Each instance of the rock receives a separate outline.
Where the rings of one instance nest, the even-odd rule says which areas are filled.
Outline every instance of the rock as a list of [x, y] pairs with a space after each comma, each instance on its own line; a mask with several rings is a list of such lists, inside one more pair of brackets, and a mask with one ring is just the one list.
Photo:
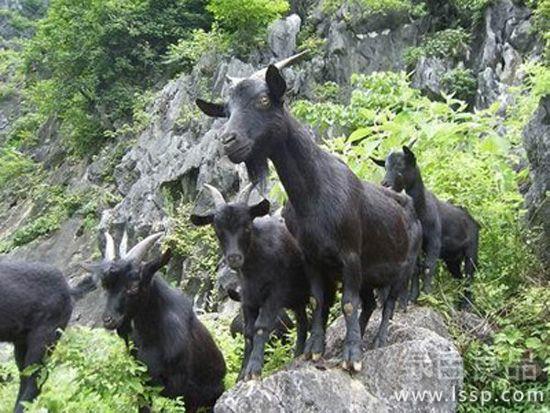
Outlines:
[[498, 0], [487, 7], [485, 12], [483, 25], [480, 25], [480, 30], [474, 37], [476, 41], [473, 46], [473, 55], [471, 62], [472, 67], [478, 78], [478, 89], [475, 101], [475, 108], [485, 108], [491, 105], [494, 101], [505, 99], [502, 95], [507, 93], [508, 86], [516, 84], [520, 81], [518, 69], [526, 56], [537, 53], [540, 48], [535, 36], [531, 30], [531, 12], [529, 8], [519, 3], [515, 3], [510, 0]]
[[452, 65], [448, 59], [443, 59], [432, 57], [421, 57], [416, 65], [411, 85], [415, 88], [420, 89], [425, 94], [434, 99], [440, 98], [442, 90], [441, 87], [441, 80], [444, 74], [451, 69]]
[[285, 18], [275, 21], [268, 27], [268, 44], [275, 57], [280, 59], [288, 57], [295, 53], [296, 45], [296, 38], [301, 26], [301, 19], [297, 14], [293, 14]]
[[542, 242], [540, 246], [541, 255], [546, 264], [550, 266], [550, 197], [548, 196], [550, 192], [550, 96], [548, 95], [542, 98], [534, 115], [523, 131], [523, 137], [524, 145], [530, 165], [530, 176], [531, 184], [525, 196], [525, 202], [528, 209], [528, 222], [533, 226], [540, 226], [542, 229]]
[[[352, 376], [338, 367], [345, 329], [343, 319], [339, 318], [327, 331], [327, 360], [315, 363], [296, 360], [284, 369], [258, 382], [239, 383], [223, 395], [215, 406], [215, 413], [261, 411], [265, 413], [276, 412], [390, 412], [454, 412], [457, 408], [456, 395], [463, 383], [463, 367], [461, 357], [452, 342], [441, 316], [428, 308], [413, 308], [407, 313], [397, 313], [390, 327], [388, 345], [380, 349], [364, 351], [362, 372]], [[365, 333], [364, 345], [367, 346], [378, 328], [380, 313], [376, 311]], [[441, 395], [440, 400], [413, 398], [412, 393], [420, 394], [427, 391]]]
[[383, 401], [378, 399], [366, 390], [361, 381], [352, 379], [348, 374], [340, 370], [320, 370], [311, 365], [304, 363], [300, 369], [300, 364], [295, 365], [296, 368], [279, 372], [260, 382], [239, 383], [234, 389], [224, 393], [215, 406], [214, 413], [262, 412], [264, 413], [281, 412], [378, 412], [382, 413], [390, 411], [389, 406]]

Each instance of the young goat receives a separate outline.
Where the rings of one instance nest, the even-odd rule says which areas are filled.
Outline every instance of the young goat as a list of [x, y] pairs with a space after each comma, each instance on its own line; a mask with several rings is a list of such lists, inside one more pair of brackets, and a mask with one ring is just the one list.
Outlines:
[[[310, 131], [294, 119], [284, 103], [286, 83], [279, 70], [298, 58], [294, 56], [234, 84], [227, 104], [217, 104], [196, 100], [199, 107], [206, 115], [230, 118], [225, 125], [222, 140], [229, 159], [234, 163], [245, 162], [251, 179], [257, 181], [266, 176], [267, 158], [271, 160], [288, 195], [291, 213], [296, 223], [290, 229], [296, 237], [305, 255], [307, 272], [315, 306], [310, 337], [306, 345], [305, 355], [317, 360], [324, 351], [328, 306], [334, 298], [335, 287], [339, 278], [343, 280], [342, 308], [346, 323], [346, 333], [343, 358], [343, 367], [355, 370], [361, 370], [361, 336], [375, 306], [374, 289], [389, 291], [384, 303], [382, 322], [374, 345], [381, 346], [385, 343], [389, 321], [392, 316], [396, 300], [401, 296], [414, 269], [420, 244], [421, 230], [412, 207], [404, 208], [399, 202], [377, 186], [363, 182], [339, 159], [316, 145]], [[364, 309], [359, 318], [361, 304]]]
[[296, 356], [302, 354], [307, 333], [307, 323], [306, 308], [309, 292], [308, 282], [303, 267], [303, 257], [297, 243], [280, 219], [276, 217], [262, 217], [269, 213], [270, 203], [264, 199], [256, 205], [248, 206], [248, 200], [252, 186], [250, 185], [240, 194], [236, 202], [226, 203], [221, 193], [215, 188], [209, 185], [205, 185], [211, 193], [215, 204], [215, 211], [206, 215], [191, 215], [191, 221], [196, 225], [213, 225], [228, 265], [240, 273], [240, 294], [244, 319], [245, 351], [239, 379], [252, 379], [260, 376], [264, 361], [264, 347], [276, 325], [278, 316], [285, 307], [291, 310], [296, 314], [297, 330]]
[[20, 373], [20, 384], [14, 412], [23, 412], [22, 402], [30, 402], [38, 395], [40, 390], [36, 380], [40, 372], [36, 371], [29, 376], [21, 374], [25, 369], [34, 364], [39, 364], [58, 339], [60, 330], [66, 327], [72, 314], [73, 302], [95, 287], [91, 278], [87, 278], [74, 289], [70, 288], [63, 275], [60, 271], [48, 265], [40, 263], [10, 262], [1, 262], [0, 267], [0, 342], [10, 342], [14, 344], [15, 360]]
[[[457, 278], [462, 278], [462, 263], [468, 282], [464, 296], [461, 301], [461, 307], [470, 306], [472, 298], [471, 285], [477, 264], [479, 229], [479, 225], [471, 216], [467, 210], [439, 200], [434, 194], [425, 188], [415, 156], [409, 147], [403, 146], [403, 152], [391, 152], [385, 161], [371, 158], [378, 165], [386, 168], [386, 174], [382, 183], [386, 187], [390, 187], [396, 191], [400, 192], [404, 189], [408, 195], [412, 197], [417, 215], [422, 225], [423, 235], [422, 247], [425, 257], [423, 265], [423, 289], [426, 294], [430, 292], [437, 259], [441, 257], [452, 275]], [[414, 302], [419, 296], [419, 275], [417, 271], [413, 277], [410, 297]]]
[[[223, 381], [225, 373], [225, 363], [221, 352], [217, 347], [208, 331], [195, 315], [190, 301], [182, 293], [171, 287], [159, 276], [154, 274], [168, 263], [171, 255], [169, 249], [157, 259], [146, 262], [141, 262], [148, 249], [161, 237], [162, 233], [150, 235], [126, 253], [126, 232], [119, 248], [121, 259], [115, 259], [114, 241], [109, 233], [105, 233], [106, 241], [105, 258], [102, 262], [82, 264], [85, 268], [97, 275], [107, 296], [107, 301], [103, 316], [104, 327], [111, 330], [116, 329], [118, 334], [126, 340], [131, 337], [136, 349], [135, 356], [147, 366], [153, 384], [163, 386], [163, 396], [171, 398], [183, 396], [187, 412], [195, 412], [201, 407], [212, 407], [224, 390]], [[142, 411], [148, 411], [148, 407], [143, 407]]]

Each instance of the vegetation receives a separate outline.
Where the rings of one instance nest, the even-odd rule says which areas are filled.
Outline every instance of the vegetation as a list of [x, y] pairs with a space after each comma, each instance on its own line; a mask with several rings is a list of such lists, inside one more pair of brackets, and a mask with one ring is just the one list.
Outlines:
[[[380, 14], [385, 15], [391, 13], [405, 13], [417, 17], [425, 13], [423, 2], [416, 2], [409, 0], [383, 0], [379, 1], [373, 0], [348, 0], [347, 3], [359, 6], [364, 15], [369, 15]], [[324, 0], [322, 4], [323, 11], [328, 14], [334, 12], [345, 4], [347, 0]]]
[[476, 96], [477, 82], [471, 70], [461, 67], [457, 67], [443, 74], [441, 81], [441, 85], [443, 90], [448, 94], [454, 94], [454, 96], [463, 101], [471, 103]]
[[420, 46], [410, 48], [405, 52], [404, 57], [406, 63], [408, 67], [413, 67], [421, 57], [427, 57], [448, 58], [455, 59], [464, 56], [468, 49], [468, 45], [470, 40], [470, 35], [464, 28], [457, 28], [455, 29], [447, 29], [431, 34], [424, 40]]
[[[41, 376], [44, 384], [40, 395], [37, 400], [28, 407], [28, 412], [65, 412], [69, 413], [92, 412], [104, 413], [111, 412], [135, 411], [137, 405], [152, 400], [155, 411], [172, 412], [181, 412], [182, 402], [170, 400], [159, 396], [160, 389], [147, 385], [147, 368], [133, 358], [122, 340], [116, 334], [99, 329], [91, 329], [83, 327], [76, 327], [70, 329], [65, 333], [48, 360]], [[17, 391], [18, 375], [14, 364], [1, 364], [0, 372], [0, 412], [6, 413], [11, 411]]]

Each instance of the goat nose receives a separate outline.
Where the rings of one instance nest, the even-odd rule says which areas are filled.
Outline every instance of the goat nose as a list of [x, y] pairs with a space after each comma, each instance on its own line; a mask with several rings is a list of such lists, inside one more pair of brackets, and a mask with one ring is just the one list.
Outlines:
[[232, 143], [237, 137], [236, 133], [231, 132], [225, 134], [222, 139], [223, 143], [226, 144]]
[[113, 318], [109, 315], [104, 315], [103, 318], [103, 322], [107, 324], [112, 322], [113, 320]]
[[243, 260], [242, 255], [238, 254], [230, 254], [232, 255], [228, 255], [227, 260], [230, 267], [238, 266], [243, 263], [242, 262]]

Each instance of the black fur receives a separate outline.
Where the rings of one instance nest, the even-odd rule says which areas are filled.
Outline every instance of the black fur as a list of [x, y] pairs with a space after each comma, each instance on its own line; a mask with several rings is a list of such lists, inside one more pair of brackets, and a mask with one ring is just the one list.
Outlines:
[[[479, 225], [471, 216], [466, 209], [441, 201], [431, 192], [425, 188], [415, 155], [409, 147], [404, 146], [402, 152], [392, 152], [385, 161], [374, 160], [378, 165], [386, 167], [386, 174], [382, 184], [397, 191], [405, 190], [413, 199], [415, 210], [421, 222], [423, 231], [422, 249], [424, 253], [424, 261], [421, 269], [423, 274], [423, 290], [428, 294], [431, 290], [431, 285], [438, 257], [442, 259], [453, 276], [457, 278], [462, 278], [462, 265], [468, 280], [468, 285], [461, 303], [461, 307], [470, 306], [472, 299], [471, 285], [478, 262], [478, 251]], [[419, 275], [417, 271], [413, 278], [410, 297], [413, 301], [417, 299], [419, 294]]]
[[[53, 267], [42, 263], [10, 262], [1, 262], [0, 267], [0, 342], [10, 342], [14, 344], [15, 360], [20, 372], [24, 371], [27, 367], [41, 363], [48, 352], [53, 348], [59, 337], [59, 331], [66, 327], [71, 317], [73, 306], [73, 301], [80, 298], [94, 286], [90, 276], [75, 288], [70, 288], [62, 273]], [[15, 413], [23, 412], [22, 401], [31, 402], [39, 393], [40, 389], [37, 383], [39, 372], [35, 371], [31, 376], [20, 376], [20, 385], [15, 407]]]
[[154, 273], [169, 262], [171, 251], [167, 251], [159, 258], [143, 264], [119, 260], [100, 264], [99, 277], [107, 296], [107, 302], [103, 317], [104, 326], [109, 329], [116, 329], [118, 334], [126, 340], [131, 339], [136, 347], [135, 356], [147, 366], [153, 384], [163, 386], [163, 396], [171, 398], [183, 396], [187, 412], [195, 412], [201, 407], [212, 407], [224, 390], [223, 381], [226, 372], [223, 356], [208, 331], [195, 315], [191, 302], [179, 291], [171, 287], [159, 276]]
[[245, 343], [245, 354], [239, 379], [248, 379], [260, 376], [264, 361], [264, 347], [277, 324], [279, 316], [285, 308], [292, 310], [296, 315], [298, 332], [295, 355], [302, 354], [307, 333], [307, 324], [306, 307], [309, 294], [309, 288], [303, 265], [303, 256], [296, 241], [278, 217], [261, 217], [269, 212], [269, 201], [263, 200], [260, 204], [249, 207], [245, 203], [239, 202], [226, 204], [217, 208], [213, 214], [206, 216], [193, 215], [191, 219], [197, 226], [212, 223], [228, 264], [239, 272], [240, 284], [239, 294], [243, 312]]
[[[396, 300], [402, 293], [414, 269], [420, 244], [420, 228], [411, 205], [405, 208], [395, 199], [378, 186], [361, 182], [343, 162], [316, 145], [309, 131], [291, 116], [280, 94], [284, 80], [276, 68], [272, 66], [267, 71], [266, 79], [249, 78], [241, 82], [233, 89], [228, 102], [224, 106], [228, 118], [222, 139], [230, 160], [236, 163], [244, 161], [247, 165], [267, 165], [266, 158], [271, 159], [290, 200], [285, 212], [285, 219], [289, 217], [296, 223], [288, 226], [296, 237], [305, 255], [306, 267], [316, 305], [312, 322], [312, 333], [306, 345], [306, 355], [318, 356], [324, 352], [326, 324], [329, 306], [333, 302], [337, 279], [343, 278], [343, 306], [347, 329], [344, 351], [344, 364], [358, 371], [361, 357], [360, 345], [362, 333], [375, 306], [373, 288], [389, 288], [383, 311], [383, 319], [375, 345], [383, 345]], [[266, 95], [270, 104], [263, 104]], [[359, 319], [359, 311], [362, 303], [363, 310]], [[256, 176], [266, 176], [256, 172]]]

